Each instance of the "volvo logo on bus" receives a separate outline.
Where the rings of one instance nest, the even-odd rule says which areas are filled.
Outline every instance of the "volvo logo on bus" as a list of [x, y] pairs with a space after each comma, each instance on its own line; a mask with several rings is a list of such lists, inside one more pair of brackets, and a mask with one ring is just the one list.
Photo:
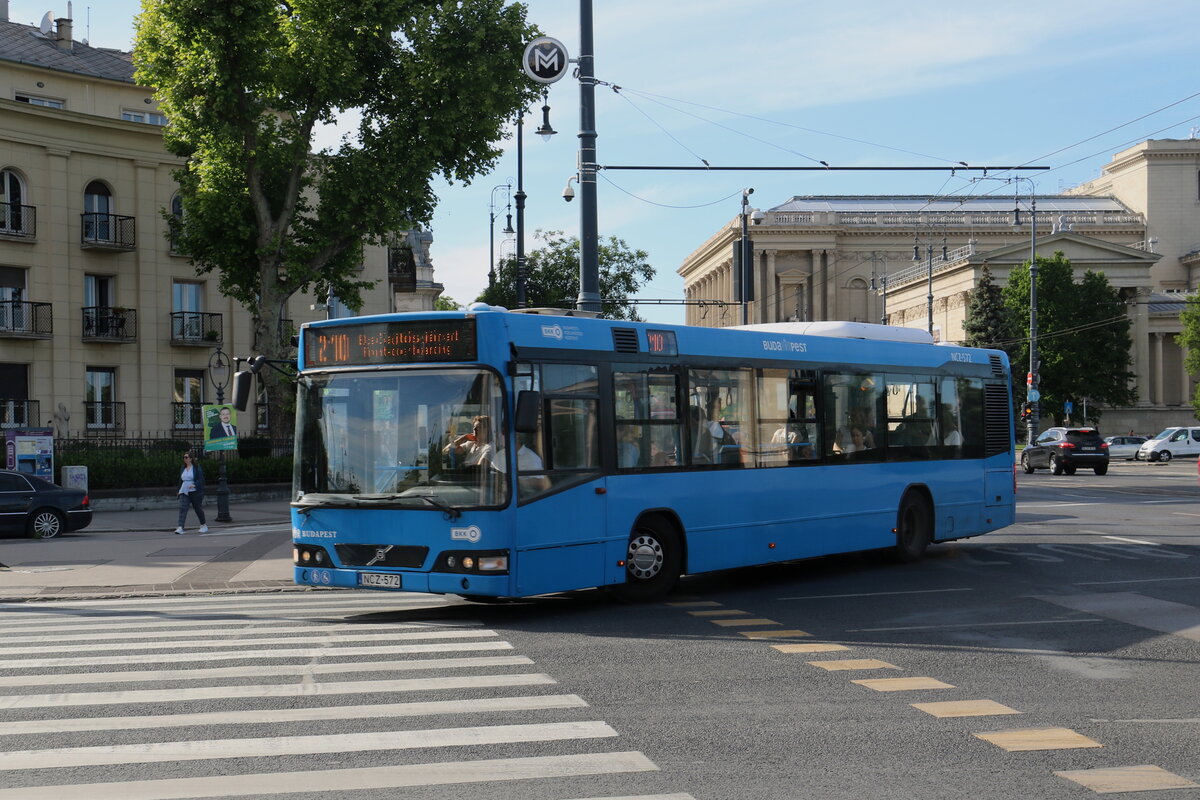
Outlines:
[[483, 536], [480, 527], [473, 525], [465, 528], [451, 528], [450, 537], [453, 540], [463, 540], [475, 543], [479, 542]]
[[566, 73], [569, 63], [568, 51], [561, 42], [551, 37], [543, 36], [532, 41], [526, 46], [522, 60], [523, 71], [533, 80], [543, 84], [553, 83], [561, 79]]
[[380, 546], [376, 547], [376, 551], [373, 558], [366, 562], [365, 566], [372, 566], [384, 561], [388, 552], [393, 548], [392, 544], [387, 546]]

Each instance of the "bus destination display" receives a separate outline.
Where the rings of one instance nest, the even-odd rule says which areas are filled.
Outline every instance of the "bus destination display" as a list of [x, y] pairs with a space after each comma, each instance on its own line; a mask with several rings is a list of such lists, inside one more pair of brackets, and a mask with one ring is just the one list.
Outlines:
[[331, 326], [307, 329], [305, 337], [305, 367], [366, 365], [410, 363], [475, 361], [477, 356], [474, 319], [440, 319], [416, 321], [356, 323], [345, 326]]

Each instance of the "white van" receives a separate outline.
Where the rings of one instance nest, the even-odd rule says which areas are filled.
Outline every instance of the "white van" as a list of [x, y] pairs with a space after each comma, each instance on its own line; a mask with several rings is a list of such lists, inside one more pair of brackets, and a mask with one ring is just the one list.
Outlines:
[[1166, 462], [1176, 457], [1187, 456], [1195, 457], [1200, 456], [1200, 427], [1170, 427], [1143, 443], [1137, 453], [1134, 459]]

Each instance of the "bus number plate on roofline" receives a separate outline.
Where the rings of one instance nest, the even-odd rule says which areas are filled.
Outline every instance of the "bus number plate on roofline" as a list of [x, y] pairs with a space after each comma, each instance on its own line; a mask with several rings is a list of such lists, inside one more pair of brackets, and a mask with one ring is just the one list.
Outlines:
[[398, 589], [402, 588], [401, 575], [397, 574], [369, 573], [359, 573], [358, 578], [358, 585], [363, 586], [390, 588]]

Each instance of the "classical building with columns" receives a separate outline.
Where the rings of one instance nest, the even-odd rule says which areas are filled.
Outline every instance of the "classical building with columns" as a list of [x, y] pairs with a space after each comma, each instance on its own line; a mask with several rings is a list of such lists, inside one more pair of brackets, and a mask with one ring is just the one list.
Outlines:
[[[754, 216], [751, 226], [753, 299], [744, 310], [749, 323], [801, 320], [853, 320], [931, 329], [940, 341], [961, 341], [967, 302], [986, 265], [998, 283], [1005, 283], [1011, 268], [1029, 260], [1033, 246], [1041, 257], [1063, 250], [1079, 277], [1087, 270], [1102, 272], [1125, 300], [1132, 321], [1133, 365], [1139, 400], [1136, 407], [1104, 410], [1104, 430], [1154, 432], [1169, 424], [1185, 424], [1195, 418], [1190, 403], [1198, 377], [1185, 373], [1183, 352], [1175, 337], [1181, 331], [1179, 313], [1200, 282], [1200, 140], [1150, 140], [1117, 154], [1098, 179], [1059, 195], [987, 197], [847, 196], [796, 197]], [[743, 308], [734, 299], [733, 249], [743, 225], [739, 214], [690, 255], [679, 269], [688, 301], [687, 324], [728, 327], [742, 323]]]
[[[193, 435], [201, 429], [201, 405], [217, 401], [211, 358], [216, 348], [243, 357], [256, 352], [248, 310], [220, 292], [218, 274], [198, 274], [188, 255], [173, 250], [163, 210], [179, 213], [177, 188], [172, 173], [182, 163], [163, 148], [162, 129], [169, 122], [160, 111], [151, 88], [136, 85], [131, 53], [95, 47], [74, 40], [71, 19], [58, 19], [44, 28], [8, 22], [8, 0], [0, 0], [0, 440], [5, 429], [52, 426], [61, 434], [130, 437], [142, 434]], [[430, 234], [418, 231], [397, 238], [390, 247], [365, 247], [359, 279], [376, 283], [365, 295], [362, 313], [431, 309], [440, 291], [429, 257]], [[302, 322], [350, 313], [334, 298], [295, 295], [277, 333], [288, 340]], [[239, 425], [244, 434], [265, 426], [269, 409], [260, 403]]]

